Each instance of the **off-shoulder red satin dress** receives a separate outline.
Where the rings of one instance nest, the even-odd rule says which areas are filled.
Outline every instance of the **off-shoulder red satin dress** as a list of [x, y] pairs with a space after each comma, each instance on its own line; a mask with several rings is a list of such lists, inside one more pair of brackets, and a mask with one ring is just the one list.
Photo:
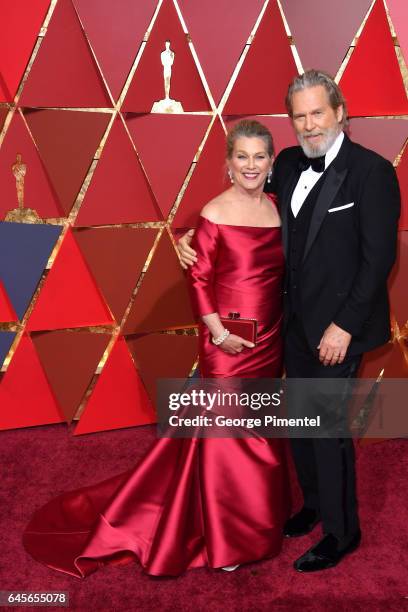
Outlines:
[[[152, 575], [178, 575], [187, 569], [205, 566], [213, 568], [245, 563], [277, 555], [281, 548], [283, 524], [289, 513], [289, 488], [282, 440], [257, 438], [179, 439], [164, 438], [156, 441], [143, 459], [133, 468], [108, 480], [64, 494], [52, 500], [34, 514], [24, 533], [23, 542], [26, 549], [34, 558], [54, 569], [82, 578], [104, 565], [138, 558], [146, 572]], [[281, 373], [281, 286], [284, 262], [279, 228], [245, 227], [218, 225], [200, 217], [194, 240], [199, 260], [190, 274], [193, 301], [198, 313], [239, 311], [242, 317], [257, 317], [259, 326], [258, 343], [255, 349], [245, 349], [240, 355], [230, 356], [209, 342], [208, 332], [202, 327], [200, 338], [200, 371], [205, 377], [278, 377]]]

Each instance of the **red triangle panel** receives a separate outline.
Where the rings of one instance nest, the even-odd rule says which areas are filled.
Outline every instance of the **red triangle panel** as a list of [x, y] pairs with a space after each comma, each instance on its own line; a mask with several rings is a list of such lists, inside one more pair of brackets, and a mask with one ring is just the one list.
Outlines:
[[23, 4], [16, 2], [3, 2], [0, 6], [0, 21], [3, 25], [0, 41], [0, 56], [1, 60], [0, 81], [0, 101], [12, 101], [17, 91], [18, 86], [22, 78], [50, 4], [50, 0], [32, 0]]
[[134, 59], [142, 41], [156, 7], [156, 0], [145, 0], [137, 2], [131, 0], [73, 0], [73, 2], [99, 63], [102, 71], [115, 100], [119, 95], [130, 70]]
[[99, 377], [95, 387], [75, 430], [75, 435], [79, 435], [99, 431], [117, 429], [152, 423], [156, 422], [156, 415], [140, 379], [123, 337], [118, 339]]
[[74, 7], [71, 0], [64, 0], [57, 3], [47, 30], [22, 93], [19, 104], [25, 106], [74, 107], [85, 107], [94, 108], [111, 106], [110, 100], [94, 60]]
[[33, 311], [28, 321], [27, 329], [31, 331], [102, 325], [108, 325], [112, 323], [112, 318], [97, 286], [85, 262], [71, 231], [68, 230], [54, 263], [48, 274]]
[[408, 232], [402, 230], [399, 234], [397, 259], [391, 274], [389, 281], [389, 293], [390, 297], [391, 311], [395, 318], [400, 329], [401, 329], [408, 323], [408, 293], [407, 289], [408, 267]]
[[228, 0], [179, 0], [179, 5], [199, 60], [214, 98], [218, 103], [229, 81], [251, 31], [262, 8], [263, 0], [234, 0], [233, 4]]
[[386, 118], [355, 118], [350, 121], [348, 132], [352, 140], [366, 147], [375, 151], [393, 163], [403, 146], [408, 134], [408, 123], [405, 119]]
[[208, 137], [194, 171], [178, 208], [173, 222], [173, 226], [178, 227], [192, 227], [196, 225], [198, 215], [201, 209], [207, 202], [226, 189], [229, 185], [226, 179], [225, 157], [226, 141], [225, 133], [218, 119], [214, 124]]
[[191, 164], [210, 122], [210, 117], [206, 116], [182, 115], [167, 115], [152, 114], [140, 116], [129, 115], [126, 120], [130, 133], [150, 182], [151, 187], [164, 217], [167, 218], [171, 208], [182, 186]]
[[133, 291], [136, 285], [148, 255], [159, 230], [150, 228], [99, 228], [75, 231], [76, 240], [96, 281], [102, 292], [117, 322], [120, 323]]
[[39, 425], [64, 422], [64, 418], [50, 387], [34, 347], [30, 338], [25, 334], [22, 338], [6, 372], [0, 383], [0, 430], [34, 426]]
[[233, 115], [248, 114], [271, 114], [286, 113], [284, 101], [289, 83], [298, 73], [279, 9], [276, 0], [272, 0], [268, 6], [261, 22], [224, 108], [224, 113]]
[[192, 312], [185, 278], [174, 248], [166, 231], [164, 231], [145, 276], [135, 298], [123, 329], [123, 334], [129, 334], [150, 331], [162, 330], [167, 328], [184, 327], [194, 324], [194, 317]]
[[68, 423], [72, 420], [89, 385], [111, 337], [110, 335], [90, 332], [71, 332], [66, 330], [32, 334], [32, 339], [51, 386]]
[[14, 322], [18, 320], [17, 316], [11, 303], [9, 299], [3, 284], [0, 279], [0, 322]]
[[37, 110], [24, 113], [26, 119], [39, 151], [40, 155], [66, 215], [68, 215], [76, 199], [110, 119], [111, 114], [89, 112], [50, 110]]
[[76, 224], [82, 226], [154, 221], [162, 220], [162, 216], [150, 188], [137, 156], [120, 118], [116, 118], [114, 122], [80, 209]]
[[133, 78], [123, 105], [123, 110], [131, 112], [150, 112], [154, 103], [165, 98], [163, 68], [161, 61], [161, 54], [165, 48], [165, 40], [171, 40], [170, 48], [175, 54], [172, 68], [170, 98], [181, 102], [184, 111], [203, 111], [210, 110], [210, 106], [196, 66], [172, 0], [164, 0]]
[[35, 209], [39, 216], [43, 218], [56, 218], [64, 216], [64, 212], [58, 201], [57, 195], [52, 185], [33, 141], [20, 114], [16, 112], [13, 117], [0, 150], [0, 182], [2, 186], [2, 197], [0, 203], [0, 217], [5, 216], [6, 212], [18, 206], [16, 184], [16, 180], [12, 171], [12, 166], [16, 161], [17, 154], [21, 154], [23, 163], [27, 166], [24, 181], [24, 207]]
[[155, 401], [157, 390], [157, 379], [162, 378], [187, 378], [196, 359], [198, 350], [198, 337], [187, 335], [157, 334], [149, 334], [139, 337], [129, 337], [127, 342], [143, 381], [152, 400]]
[[408, 99], [405, 90], [384, 7], [383, 0], [377, 0], [368, 18], [355, 49], [340, 81], [340, 85], [347, 101], [349, 114], [353, 116], [362, 116], [367, 115], [376, 116], [408, 114]]

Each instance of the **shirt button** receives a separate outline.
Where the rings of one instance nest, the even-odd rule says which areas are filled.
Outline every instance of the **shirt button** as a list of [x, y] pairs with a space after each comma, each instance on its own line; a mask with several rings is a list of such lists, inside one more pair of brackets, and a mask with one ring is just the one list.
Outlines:
[[295, 289], [298, 287], [295, 285], [293, 285], [292, 288]]

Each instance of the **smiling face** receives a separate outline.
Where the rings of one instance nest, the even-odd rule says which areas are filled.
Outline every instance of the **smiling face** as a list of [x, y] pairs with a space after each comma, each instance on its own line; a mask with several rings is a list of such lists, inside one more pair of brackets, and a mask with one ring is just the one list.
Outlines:
[[235, 184], [246, 190], [254, 190], [262, 187], [272, 166], [272, 159], [268, 153], [267, 145], [264, 139], [259, 137], [250, 137], [243, 136], [236, 138], [231, 156], [227, 161], [228, 168], [231, 172]]
[[306, 88], [294, 93], [292, 99], [292, 121], [299, 143], [307, 157], [315, 158], [326, 154], [342, 129], [341, 124], [343, 113], [343, 107], [340, 105], [337, 109], [333, 109], [330, 103], [328, 94], [323, 84], [318, 86]]

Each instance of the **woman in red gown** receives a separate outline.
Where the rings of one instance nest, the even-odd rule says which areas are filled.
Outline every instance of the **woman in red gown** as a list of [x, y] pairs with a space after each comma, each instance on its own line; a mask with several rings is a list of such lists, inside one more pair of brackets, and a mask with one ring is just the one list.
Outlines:
[[[104, 565], [138, 558], [145, 571], [152, 575], [178, 575], [187, 569], [205, 566], [225, 569], [278, 554], [281, 547], [283, 525], [289, 514], [289, 488], [282, 439], [244, 438], [165, 438], [157, 440], [137, 466], [106, 481], [61, 495], [36, 511], [24, 533], [23, 542], [26, 549], [34, 558], [54, 569], [82, 578]], [[201, 375], [210, 378], [240, 377], [244, 378], [279, 377], [282, 369], [281, 322], [281, 290], [284, 265], [278, 214], [274, 202], [263, 193], [263, 186], [272, 165], [272, 141], [268, 130], [256, 121], [242, 121], [230, 132], [227, 143], [227, 160], [233, 186], [203, 208], [194, 238], [197, 262], [189, 273], [193, 305], [201, 318], [199, 362]], [[257, 346], [226, 332], [218, 317], [239, 310], [241, 317], [258, 319]]]

